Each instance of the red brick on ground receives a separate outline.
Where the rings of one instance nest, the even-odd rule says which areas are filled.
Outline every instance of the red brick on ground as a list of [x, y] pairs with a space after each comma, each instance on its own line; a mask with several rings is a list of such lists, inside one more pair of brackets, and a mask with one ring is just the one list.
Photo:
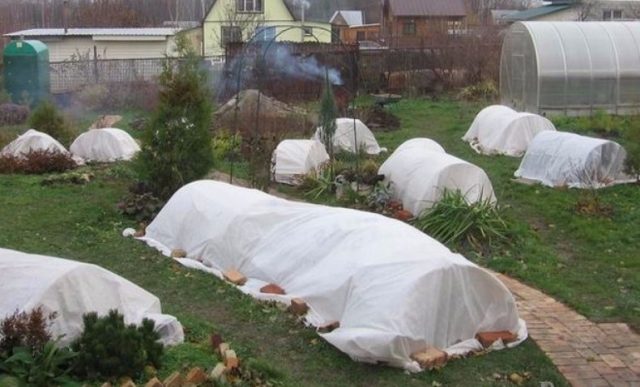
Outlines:
[[284, 289], [283, 289], [279, 286], [276, 284], [272, 284], [272, 283], [262, 287], [260, 290], [261, 293], [271, 294], [284, 295], [286, 294]]
[[411, 359], [417, 362], [424, 369], [430, 370], [434, 368], [441, 367], [446, 363], [448, 357], [446, 353], [436, 348], [432, 347], [428, 347], [423, 351], [415, 353], [411, 355]]
[[197, 384], [195, 385], [201, 384], [205, 382], [207, 378], [207, 376], [203, 370], [199, 367], [195, 367], [190, 370], [186, 377], [186, 382], [188, 383]]
[[244, 285], [247, 281], [247, 279], [243, 274], [236, 270], [228, 270], [223, 273], [224, 278], [228, 281], [236, 285], [240, 286]]
[[497, 331], [495, 332], [481, 332], [476, 335], [477, 340], [486, 348], [490, 347], [493, 343], [501, 339], [505, 344], [515, 341], [518, 337], [516, 335], [508, 331]]
[[309, 309], [309, 308], [305, 301], [299, 298], [293, 298], [291, 301], [290, 310], [293, 314], [298, 315], [302, 315], [306, 314]]

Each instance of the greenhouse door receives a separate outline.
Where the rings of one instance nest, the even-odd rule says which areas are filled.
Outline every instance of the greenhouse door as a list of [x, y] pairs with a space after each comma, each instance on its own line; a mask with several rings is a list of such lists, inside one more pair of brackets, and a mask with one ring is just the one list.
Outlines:
[[512, 64], [511, 73], [511, 91], [514, 105], [513, 108], [519, 111], [525, 110], [525, 98], [526, 66], [525, 56], [521, 54], [513, 54], [511, 62]]

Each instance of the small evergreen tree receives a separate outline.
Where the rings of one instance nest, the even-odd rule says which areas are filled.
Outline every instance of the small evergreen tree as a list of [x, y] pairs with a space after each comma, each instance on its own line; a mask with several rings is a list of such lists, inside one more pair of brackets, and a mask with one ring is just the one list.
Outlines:
[[41, 132], [48, 134], [65, 145], [69, 145], [72, 135], [71, 131], [64, 117], [52, 102], [46, 101], [39, 105], [33, 112], [29, 120], [29, 123], [31, 127]]
[[139, 156], [138, 168], [143, 178], [147, 180], [155, 195], [165, 199], [169, 197], [183, 185], [203, 177], [213, 166], [213, 158], [212, 139], [209, 132], [212, 108], [210, 91], [207, 86], [207, 76], [199, 67], [199, 58], [185, 39], [178, 39], [178, 49], [182, 56], [178, 63], [168, 60], [160, 77], [159, 105], [145, 128], [142, 138], [142, 149]]
[[329, 80], [328, 74], [325, 75], [325, 83], [321, 99], [319, 119], [319, 124], [322, 129], [320, 139], [324, 145], [330, 158], [331, 164], [331, 177], [334, 173], [333, 169], [334, 151], [333, 140], [336, 129], [336, 120], [338, 113], [332, 86]]

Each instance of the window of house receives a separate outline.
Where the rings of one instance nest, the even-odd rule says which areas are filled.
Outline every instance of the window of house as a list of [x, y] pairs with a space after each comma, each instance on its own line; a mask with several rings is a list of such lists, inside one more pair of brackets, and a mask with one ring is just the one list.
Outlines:
[[259, 41], [264, 41], [266, 42], [271, 41], [275, 38], [276, 34], [276, 27], [274, 26], [261, 26], [257, 28], [256, 33], [256, 40]]
[[242, 42], [242, 32], [240, 26], [221, 26], [221, 44], [224, 48], [228, 43], [233, 43]]
[[236, 8], [237, 12], [263, 12], [263, 0], [236, 0]]
[[303, 27], [304, 35], [307, 36], [312, 36], [313, 34], [313, 28], [311, 27], [305, 27], [307, 26]]
[[415, 20], [411, 19], [403, 21], [403, 34], [406, 35], [415, 35], [416, 33], [416, 24]]
[[463, 32], [462, 29], [462, 22], [449, 20], [448, 22], [447, 20], [447, 30], [448, 34], [455, 35], [461, 34]]
[[607, 21], [610, 20], [621, 20], [622, 18], [622, 10], [618, 10], [606, 9], [604, 10], [603, 11], [603, 20]]
[[364, 41], [366, 39], [365, 36], [365, 32], [363, 31], [357, 31], [356, 34], [356, 40], [359, 41]]

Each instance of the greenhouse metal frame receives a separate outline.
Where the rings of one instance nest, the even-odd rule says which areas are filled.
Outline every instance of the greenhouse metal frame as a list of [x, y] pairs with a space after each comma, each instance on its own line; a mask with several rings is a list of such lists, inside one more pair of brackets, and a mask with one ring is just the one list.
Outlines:
[[573, 116], [580, 115], [589, 115], [601, 110], [614, 114], [640, 114], [640, 22], [518, 22], [511, 26], [504, 39], [500, 68], [500, 86], [501, 102], [519, 111], [526, 111], [545, 115], [564, 114]]

